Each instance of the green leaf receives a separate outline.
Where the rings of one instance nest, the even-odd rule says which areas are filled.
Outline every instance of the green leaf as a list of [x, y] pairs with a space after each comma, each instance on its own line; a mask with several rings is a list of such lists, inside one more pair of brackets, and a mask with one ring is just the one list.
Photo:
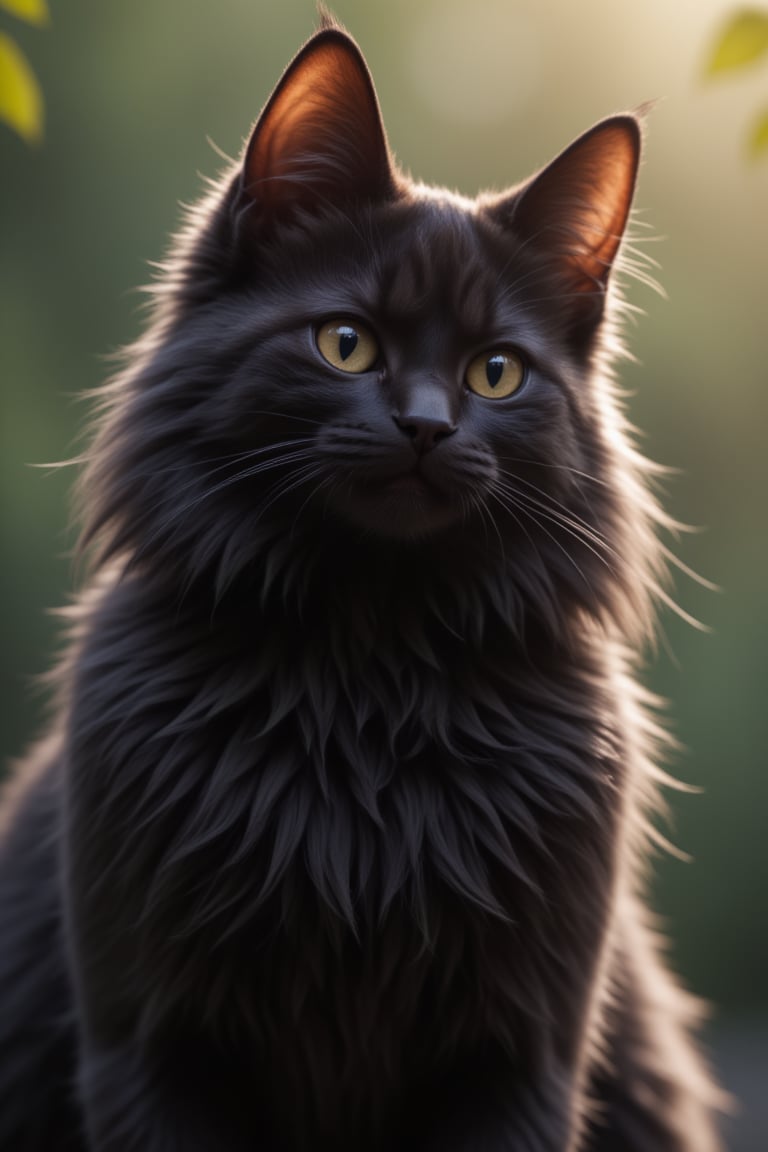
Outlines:
[[43, 133], [43, 100], [39, 84], [26, 59], [11, 39], [0, 32], [0, 119], [6, 122], [28, 143], [39, 143]]
[[744, 68], [768, 53], [768, 10], [746, 8], [737, 13], [729, 19], [714, 44], [713, 49], [705, 70], [706, 76], [714, 76], [722, 73]]
[[0, 0], [0, 8], [4, 8], [15, 16], [31, 23], [40, 25], [49, 22], [49, 13], [47, 0]]
[[760, 158], [763, 154], [768, 153], [768, 110], [766, 108], [756, 120], [753, 125], [749, 141], [750, 156], [754, 159]]

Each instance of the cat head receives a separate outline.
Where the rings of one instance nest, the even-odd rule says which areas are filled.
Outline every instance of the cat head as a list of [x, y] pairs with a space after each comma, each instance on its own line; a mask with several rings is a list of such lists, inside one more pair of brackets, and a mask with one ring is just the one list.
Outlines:
[[241, 160], [192, 217], [167, 267], [152, 327], [129, 353], [126, 371], [109, 387], [108, 410], [85, 482], [88, 504], [86, 539], [100, 538], [102, 555], [179, 573], [180, 582], [210, 579], [220, 590], [270, 563], [288, 569], [290, 556], [440, 557], [446, 549], [497, 567], [504, 580], [538, 602], [585, 605], [599, 615], [618, 588], [639, 588], [648, 565], [652, 511], [623, 431], [606, 369], [614, 324], [612, 276], [629, 215], [639, 161], [641, 128], [626, 114], [598, 123], [531, 179], [503, 193], [468, 198], [414, 184], [399, 171], [391, 155], [370, 74], [356, 43], [328, 20], [291, 63], [256, 123]]

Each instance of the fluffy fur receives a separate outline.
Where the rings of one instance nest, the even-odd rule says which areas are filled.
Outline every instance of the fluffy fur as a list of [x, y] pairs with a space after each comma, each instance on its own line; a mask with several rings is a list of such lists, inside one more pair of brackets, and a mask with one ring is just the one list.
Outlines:
[[[641, 900], [662, 737], [633, 677], [665, 571], [646, 465], [631, 446], [611, 378], [618, 304], [610, 276], [629, 211], [639, 155], [638, 123], [626, 116], [600, 123], [527, 184], [474, 202], [411, 184], [392, 163], [365, 61], [347, 34], [327, 21], [290, 66], [260, 118], [242, 160], [192, 216], [158, 287], [153, 322], [104, 393], [98, 433], [81, 489], [92, 576], [73, 613], [70, 649], [58, 673], [53, 732], [22, 769], [5, 799], [0, 850], [0, 1147], [17, 1152], [262, 1152], [577, 1152], [715, 1152], [714, 1091], [687, 1032], [695, 1013], [662, 966]], [[378, 354], [353, 374], [323, 356], [317, 329], [337, 317], [374, 336]], [[479, 396], [467, 387], [468, 364], [495, 349], [512, 350], [524, 379], [508, 397]]]

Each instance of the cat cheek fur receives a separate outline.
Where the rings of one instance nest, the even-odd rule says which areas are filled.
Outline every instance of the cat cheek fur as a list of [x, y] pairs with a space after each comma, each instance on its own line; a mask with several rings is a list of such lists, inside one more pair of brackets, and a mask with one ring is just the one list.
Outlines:
[[[665, 740], [636, 674], [666, 572], [655, 530], [667, 522], [647, 489], [648, 466], [634, 450], [610, 374], [621, 311], [613, 276], [637, 175], [641, 129], [631, 115], [603, 120], [524, 185], [473, 201], [412, 183], [393, 164], [368, 68], [353, 40], [327, 16], [267, 101], [239, 164], [191, 215], [158, 285], [152, 322], [106, 390], [81, 494], [90, 579], [71, 612], [70, 646], [57, 672], [52, 734], [28, 759], [3, 802], [0, 849], [0, 1147], [28, 1152], [310, 1152], [717, 1152], [717, 1094], [692, 1037], [699, 1010], [665, 970], [644, 904], [643, 879]], [[318, 352], [318, 326], [345, 317], [365, 325], [381, 348], [377, 360], [346, 374]], [[467, 365], [497, 349], [513, 349], [527, 374], [510, 396], [479, 395], [468, 386]]]

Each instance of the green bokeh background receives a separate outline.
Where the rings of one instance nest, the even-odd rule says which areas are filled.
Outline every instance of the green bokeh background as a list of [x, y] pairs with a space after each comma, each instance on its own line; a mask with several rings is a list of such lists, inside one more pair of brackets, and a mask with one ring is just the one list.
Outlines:
[[[668, 507], [677, 518], [703, 530], [680, 538], [677, 554], [722, 589], [715, 594], [681, 577], [677, 597], [712, 633], [697, 632], [667, 613], [648, 681], [671, 700], [671, 725], [685, 747], [673, 770], [703, 793], [673, 797], [673, 839], [695, 862], [661, 861], [657, 881], [658, 906], [674, 927], [674, 961], [694, 989], [717, 1004], [716, 1042], [724, 1065], [749, 1101], [751, 1081], [768, 1072], [763, 1022], [768, 1018], [768, 857], [767, 846], [768, 646], [766, 494], [768, 489], [768, 163], [750, 164], [744, 143], [750, 117], [768, 97], [768, 67], [713, 85], [701, 80], [708, 46], [731, 5], [725, 0], [369, 0], [339, 0], [334, 9], [359, 39], [374, 73], [392, 145], [402, 164], [420, 178], [471, 194], [480, 187], [505, 187], [543, 163], [598, 117], [655, 99], [638, 199], [645, 251], [658, 260], [666, 299], [640, 284], [631, 285], [631, 300], [645, 311], [627, 334], [636, 360], [623, 368], [631, 412], [650, 456], [679, 470], [667, 483]], [[234, 156], [285, 63], [314, 26], [314, 6], [307, 0], [75, 0], [52, 2], [52, 25], [43, 30], [0, 19], [20, 42], [42, 80], [47, 106], [46, 143], [32, 152], [0, 125], [0, 752], [17, 756], [34, 732], [42, 701], [30, 688], [55, 649], [57, 625], [46, 610], [63, 602], [72, 586], [67, 495], [73, 472], [30, 467], [75, 455], [87, 408], [73, 397], [93, 389], [109, 370], [106, 356], [140, 331], [140, 298], [132, 289], [149, 279], [148, 261], [161, 258], [181, 202], [192, 201], [222, 164], [211, 144]], [[733, 1148], [764, 1147], [757, 1133], [760, 1090], [733, 1135]]]

